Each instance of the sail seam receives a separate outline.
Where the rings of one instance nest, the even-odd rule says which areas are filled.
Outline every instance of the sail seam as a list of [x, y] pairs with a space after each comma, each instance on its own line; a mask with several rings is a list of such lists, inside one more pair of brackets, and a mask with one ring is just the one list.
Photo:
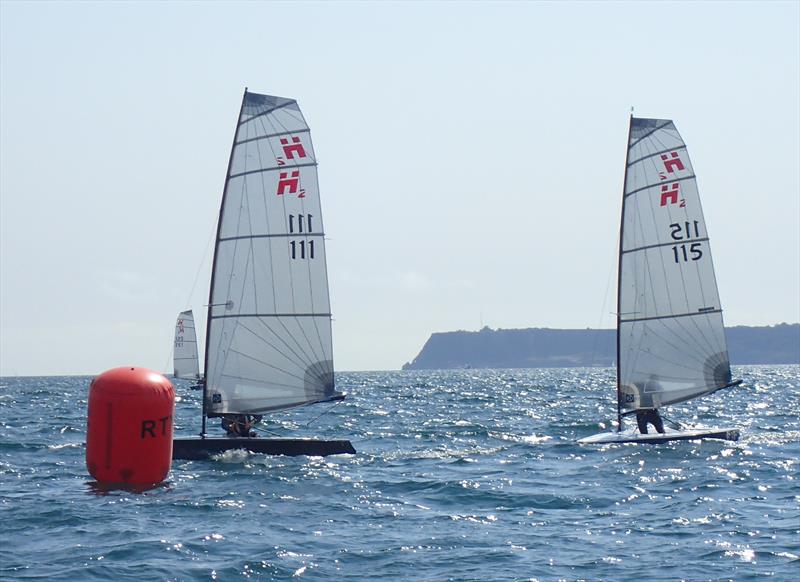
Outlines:
[[664, 182], [663, 181], [638, 188], [627, 193], [624, 195], [627, 197], [645, 190], [661, 185], [674, 183], [692, 179], [696, 178], [696, 174], [692, 174], [692, 175], [684, 177], [674, 179]]
[[696, 312], [659, 316], [645, 317], [641, 318], [621, 319], [620, 322], [625, 323], [665, 319], [671, 319], [694, 316], [711, 314], [712, 313], [721, 313], [722, 309], [714, 309], [702, 308]]
[[630, 253], [645, 250], [663, 247], [666, 246], [675, 246], [679, 244], [685, 244], [697, 242], [703, 242], [710, 241], [708, 237], [701, 238], [678, 240], [662, 243], [644, 246], [620, 251], [623, 254]]
[[242, 140], [235, 143], [234, 145], [239, 145], [247, 143], [275, 137], [279, 137], [284, 135], [288, 135], [302, 133], [310, 133], [309, 127], [304, 129], [294, 130], [295, 131], [290, 130], [259, 136]]
[[316, 162], [312, 162], [310, 163], [288, 165], [263, 168], [255, 170], [251, 170], [230, 175], [228, 179], [232, 179], [252, 174], [268, 172], [279, 170], [285, 170], [298, 168], [302, 167], [306, 167], [317, 166]]
[[672, 152], [679, 150], [686, 150], [686, 144], [682, 144], [678, 146], [665, 149], [649, 154], [638, 159], [628, 163], [629, 167], [638, 163], [645, 160], [661, 154]]
[[629, 144], [629, 148], [635, 147], [639, 143], [643, 140], [649, 137], [656, 132], [666, 127], [672, 123], [671, 119], [662, 125], [655, 128], [653, 130], [642, 136], [634, 142]]
[[269, 114], [277, 110], [288, 106], [297, 103], [296, 100], [291, 100], [284, 103], [276, 106], [271, 109], [262, 112], [238, 123], [237, 127], [244, 125], [244, 124]]

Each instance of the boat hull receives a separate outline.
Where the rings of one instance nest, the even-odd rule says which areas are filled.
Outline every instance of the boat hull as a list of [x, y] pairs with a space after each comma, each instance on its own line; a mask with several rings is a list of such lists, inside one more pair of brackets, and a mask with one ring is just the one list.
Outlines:
[[707, 439], [717, 439], [734, 441], [738, 440], [740, 433], [739, 429], [733, 428], [710, 428], [683, 430], [675, 430], [667, 428], [665, 433], [652, 432], [647, 434], [641, 434], [637, 431], [611, 432], [600, 433], [577, 440], [578, 444], [602, 444], [625, 443], [660, 444], [673, 441]]
[[243, 449], [253, 453], [272, 455], [301, 456], [324, 456], [338, 454], [355, 454], [356, 452], [349, 440], [284, 439], [260, 438], [205, 438], [195, 437], [193, 438], [174, 438], [173, 443], [173, 459], [194, 460], [206, 459], [229, 450], [239, 450]]

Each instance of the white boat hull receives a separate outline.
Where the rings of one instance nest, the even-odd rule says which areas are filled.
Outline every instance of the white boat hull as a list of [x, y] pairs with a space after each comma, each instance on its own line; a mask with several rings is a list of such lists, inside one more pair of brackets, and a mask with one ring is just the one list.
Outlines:
[[576, 442], [582, 444], [642, 443], [647, 444], [657, 444], [680, 440], [717, 439], [734, 441], [738, 440], [740, 433], [739, 429], [733, 428], [705, 428], [681, 430], [666, 428], [664, 433], [658, 433], [653, 430], [647, 434], [640, 434], [636, 429], [628, 431], [616, 432], [604, 432], [580, 439]]

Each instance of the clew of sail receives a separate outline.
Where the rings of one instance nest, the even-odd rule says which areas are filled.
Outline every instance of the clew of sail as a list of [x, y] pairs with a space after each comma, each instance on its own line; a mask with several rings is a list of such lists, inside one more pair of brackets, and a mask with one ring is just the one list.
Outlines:
[[229, 413], [254, 414], [339, 398], [334, 389], [331, 318], [323, 227], [317, 177], [317, 164], [307, 124], [295, 100], [245, 92], [234, 139], [219, 217], [209, 303], [206, 361], [205, 413], [211, 417]]
[[180, 313], [177, 318], [175, 331], [174, 348], [174, 374], [175, 378], [192, 379], [196, 380], [200, 378], [197, 339], [192, 309]]
[[684, 143], [671, 120], [631, 118], [621, 226], [618, 302], [619, 407], [629, 409], [654, 408], [691, 399], [731, 385], [731, 373], [723, 326], [722, 312], [695, 175]]

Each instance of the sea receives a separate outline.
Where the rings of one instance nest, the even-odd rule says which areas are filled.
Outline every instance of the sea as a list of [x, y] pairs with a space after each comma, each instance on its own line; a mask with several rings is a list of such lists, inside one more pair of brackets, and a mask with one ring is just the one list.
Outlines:
[[[272, 415], [264, 421], [264, 435], [350, 438], [358, 454], [324, 457], [289, 457], [230, 452], [206, 461], [174, 461], [167, 482], [146, 491], [104, 489], [92, 481], [85, 464], [86, 411], [90, 377], [8, 377], [0, 379], [0, 579], [5, 580], [542, 580], [714, 580], [800, 580], [800, 366], [753, 366], [733, 369], [744, 385], [670, 408], [666, 416], [685, 425], [739, 427], [743, 435], [737, 443], [713, 440], [652, 445], [579, 446], [575, 440], [609, 428], [615, 416], [614, 369], [538, 369], [339, 373], [336, 386], [349, 394], [339, 405], [318, 405]], [[200, 395], [177, 380], [176, 433], [189, 436], [200, 431]]]

